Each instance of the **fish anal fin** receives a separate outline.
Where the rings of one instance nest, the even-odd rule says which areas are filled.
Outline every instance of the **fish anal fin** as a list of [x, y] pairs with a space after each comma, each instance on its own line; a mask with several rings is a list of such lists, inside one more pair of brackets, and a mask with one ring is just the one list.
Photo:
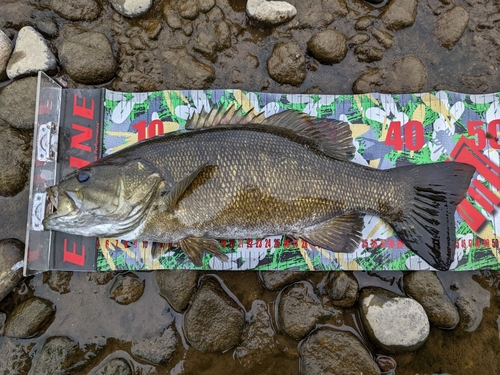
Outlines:
[[227, 261], [228, 259], [227, 255], [222, 252], [219, 248], [219, 242], [214, 239], [202, 237], [187, 237], [180, 241], [180, 246], [188, 258], [197, 266], [201, 266], [202, 262], [203, 254], [206, 252], [210, 254], [215, 256], [222, 261]]
[[294, 233], [294, 237], [299, 237], [305, 240], [312, 245], [318, 246], [333, 251], [338, 252], [351, 253], [355, 251], [359, 244], [361, 239], [361, 234], [364, 224], [362, 215], [358, 213], [347, 213], [327, 222], [311, 231], [309, 231], [302, 233]]

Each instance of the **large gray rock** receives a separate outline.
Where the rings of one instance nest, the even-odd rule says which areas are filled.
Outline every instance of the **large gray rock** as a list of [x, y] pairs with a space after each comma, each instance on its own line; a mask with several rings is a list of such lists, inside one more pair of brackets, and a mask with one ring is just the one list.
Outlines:
[[249, 17], [255, 21], [272, 25], [277, 25], [289, 21], [294, 18], [297, 13], [296, 7], [284, 1], [253, 0], [247, 0], [246, 12]]
[[269, 313], [267, 304], [263, 301], [259, 300], [254, 300], [252, 304], [252, 309], [250, 313], [249, 322], [243, 331], [241, 343], [234, 351], [234, 356], [244, 368], [251, 368], [256, 364], [262, 364], [279, 353], [279, 350], [275, 336], [275, 332], [273, 328], [271, 317]]
[[32, 26], [25, 26], [19, 31], [13, 52], [9, 59], [6, 70], [7, 75], [10, 79], [35, 74], [39, 71], [43, 71], [49, 73], [56, 71], [57, 67], [57, 61], [42, 35], [36, 31]]
[[28, 78], [19, 79], [14, 81], [4, 88], [0, 89], [0, 119], [17, 128], [26, 129], [33, 129], [34, 122], [35, 108], [37, 81], [37, 77], [26, 77]]
[[101, 12], [101, 8], [99, 4], [94, 0], [50, 0], [49, 7], [57, 13], [62, 17], [68, 20], [73, 21], [92, 21], [96, 19]]
[[371, 341], [381, 348], [391, 353], [413, 351], [420, 347], [426, 340], [429, 334], [430, 327], [428, 318], [422, 306], [413, 299], [399, 296], [394, 293], [388, 291], [380, 288], [366, 288], [362, 290], [359, 303], [361, 316], [365, 328]]
[[387, 29], [394, 30], [398, 30], [406, 28], [411, 26], [414, 24], [417, 12], [417, 0], [391, 0], [382, 14], [381, 17]]
[[380, 371], [378, 366], [373, 360], [371, 355], [364, 346], [352, 333], [345, 331], [340, 331], [328, 328], [321, 328], [310, 334], [299, 347], [300, 363], [300, 375], [307, 375], [328, 374], [337, 375], [379, 375]]
[[23, 190], [28, 182], [31, 164], [32, 141], [29, 133], [18, 130], [6, 125], [0, 124], [0, 159], [2, 162], [0, 165], [0, 196], [12, 196], [16, 195]]
[[281, 330], [294, 339], [301, 339], [311, 331], [316, 325], [318, 320], [324, 313], [320, 300], [315, 294], [311, 284], [307, 282], [303, 281], [289, 286], [282, 291], [278, 306], [278, 321]]
[[13, 239], [0, 240], [0, 301], [8, 295], [17, 284], [21, 281], [23, 273], [24, 244], [20, 241]]
[[67, 337], [54, 336], [54, 337], [47, 338], [33, 364], [30, 374], [36, 375], [57, 374], [70, 374], [80, 367], [84, 364], [83, 357], [84, 353], [80, 349], [78, 343]]
[[52, 318], [55, 312], [55, 306], [48, 300], [37, 297], [32, 297], [18, 304], [10, 314], [6, 322], [4, 333], [6, 337], [21, 338], [28, 338], [37, 335]]
[[141, 340], [133, 340], [131, 347], [131, 353], [135, 356], [148, 362], [157, 365], [167, 363], [175, 352], [178, 341], [176, 334], [175, 327], [171, 325], [164, 330], [158, 337], [155, 336], [146, 338]]
[[354, 305], [358, 298], [358, 290], [359, 286], [357, 281], [352, 275], [352, 273], [348, 273], [341, 271], [329, 272], [327, 284], [328, 293], [331, 299], [331, 303], [335, 306], [340, 307], [350, 307]]
[[330, 30], [321, 31], [314, 35], [307, 43], [308, 49], [315, 58], [326, 64], [338, 63], [345, 58], [348, 50], [347, 47], [347, 39], [345, 35], [335, 30]]
[[462, 36], [467, 26], [469, 19], [469, 14], [465, 9], [459, 6], [455, 6], [444, 13], [437, 21], [434, 31], [435, 36], [438, 43], [445, 48], [450, 49], [455, 45]]
[[196, 289], [196, 285], [198, 277], [197, 271], [187, 270], [165, 270], [163, 271], [156, 271], [156, 281], [160, 291], [160, 294], [165, 297], [171, 306], [177, 311], [183, 311], [187, 306]]
[[8, 61], [12, 51], [12, 43], [8, 36], [0, 29], [0, 81], [5, 79], [7, 77], [6, 74], [6, 69]]
[[113, 358], [108, 360], [104, 360], [98, 367], [97, 370], [90, 371], [94, 375], [133, 375], [132, 369], [130, 365], [126, 359], [122, 358]]
[[44, 280], [52, 290], [61, 294], [65, 294], [70, 292], [70, 287], [69, 287], [72, 276], [73, 273], [68, 271], [52, 271], [44, 273]]
[[284, 271], [260, 271], [259, 276], [262, 281], [264, 286], [267, 290], [274, 291], [279, 290], [288, 285], [305, 278], [308, 272], [300, 271], [292, 271], [286, 270]]
[[267, 67], [270, 77], [280, 84], [288, 84], [294, 86], [300, 86], [306, 78], [306, 64], [305, 57], [299, 46], [296, 42], [288, 42], [286, 43], [279, 43], [275, 45], [271, 55], [267, 62]]
[[97, 84], [105, 82], [111, 79], [115, 74], [117, 68], [117, 64], [111, 48], [111, 44], [105, 35], [97, 32], [84, 32], [84, 33], [72, 36], [63, 41], [59, 49], [59, 57], [62, 65], [72, 79], [78, 82], [86, 84]]
[[455, 327], [459, 322], [459, 317], [458, 310], [449, 298], [435, 272], [427, 271], [419, 271], [406, 274], [404, 278], [404, 287], [405, 293], [420, 303], [426, 312], [430, 322], [440, 328], [451, 329]]
[[136, 302], [142, 295], [144, 291], [145, 285], [145, 281], [140, 279], [138, 276], [130, 272], [126, 273], [117, 275], [110, 289], [110, 298], [114, 300], [118, 303], [122, 305], [127, 305], [131, 303]]
[[109, 0], [115, 10], [119, 13], [127, 17], [136, 17], [146, 13], [151, 7], [153, 2], [152, 0]]
[[186, 337], [190, 344], [202, 352], [216, 352], [228, 350], [236, 345], [240, 342], [241, 335], [245, 322], [245, 312], [236, 301], [233, 300], [223, 289], [217, 280], [212, 277], [205, 277], [202, 281], [199, 289], [193, 298], [192, 303], [184, 316], [184, 325]]

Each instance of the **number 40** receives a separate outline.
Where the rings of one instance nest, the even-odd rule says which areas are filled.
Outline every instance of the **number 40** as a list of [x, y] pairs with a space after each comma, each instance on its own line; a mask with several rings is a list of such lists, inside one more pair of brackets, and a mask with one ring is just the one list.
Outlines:
[[404, 127], [404, 139], [402, 135], [401, 121], [391, 121], [389, 125], [388, 132], [385, 140], [385, 144], [391, 146], [398, 151], [402, 150], [405, 144], [406, 148], [411, 151], [416, 151], [421, 149], [425, 145], [424, 130], [421, 122], [414, 120], [410, 120]]

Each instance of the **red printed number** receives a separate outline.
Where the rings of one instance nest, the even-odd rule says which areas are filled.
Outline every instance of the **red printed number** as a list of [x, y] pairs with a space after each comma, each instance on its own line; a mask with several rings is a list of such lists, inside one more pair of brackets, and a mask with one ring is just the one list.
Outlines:
[[468, 135], [475, 137], [475, 145], [479, 150], [483, 150], [486, 146], [488, 141], [492, 149], [500, 149], [500, 145], [498, 142], [498, 135], [500, 131], [500, 119], [494, 119], [488, 123], [487, 130], [487, 134], [483, 128], [483, 122], [478, 120], [470, 120], [467, 125], [468, 131]]
[[147, 121], [143, 120], [136, 124], [131, 126], [138, 131], [138, 141], [140, 141], [160, 135], [164, 135], [164, 128], [163, 123], [160, 119], [156, 119], [151, 121], [146, 128], [146, 122]]
[[401, 151], [406, 144], [406, 148], [411, 151], [415, 151], [419, 150], [423, 147], [425, 142], [423, 125], [419, 121], [411, 120], [404, 127], [404, 140], [402, 136], [402, 129], [400, 121], [391, 121], [389, 125], [388, 132], [385, 140], [385, 144], [391, 146], [396, 150]]

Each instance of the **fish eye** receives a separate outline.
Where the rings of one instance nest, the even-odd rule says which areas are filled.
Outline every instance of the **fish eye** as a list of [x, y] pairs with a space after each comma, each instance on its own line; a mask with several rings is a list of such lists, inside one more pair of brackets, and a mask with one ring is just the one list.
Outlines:
[[91, 172], [89, 170], [85, 169], [80, 171], [79, 171], [76, 177], [77, 177], [78, 182], [83, 183], [89, 180], [91, 176]]

